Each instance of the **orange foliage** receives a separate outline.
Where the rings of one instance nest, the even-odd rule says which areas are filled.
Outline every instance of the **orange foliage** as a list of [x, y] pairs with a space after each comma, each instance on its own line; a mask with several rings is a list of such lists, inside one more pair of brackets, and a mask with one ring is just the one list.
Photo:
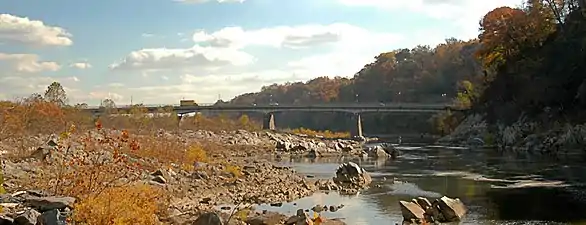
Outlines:
[[476, 54], [483, 60], [485, 66], [501, 65], [506, 58], [517, 54], [525, 48], [536, 47], [540, 45], [555, 29], [554, 19], [551, 11], [540, 4], [534, 2], [524, 11], [521, 9], [506, 7], [500, 7], [493, 10], [486, 14], [481, 21], [481, 33], [479, 36], [482, 46]]
[[481, 21], [481, 33], [479, 36], [482, 46], [477, 55], [482, 58], [486, 65], [492, 65], [504, 62], [505, 58], [517, 52], [519, 44], [526, 34], [523, 28], [526, 15], [522, 10], [508, 7], [499, 7], [486, 14]]
[[[123, 153], [131, 150], [132, 146], [121, 136], [109, 132], [105, 130], [101, 130], [96, 134], [89, 132], [86, 136], [81, 136], [79, 141], [83, 146], [83, 151], [75, 153], [71, 152], [71, 147], [60, 144], [57, 147], [59, 152], [65, 155], [66, 160], [61, 159], [57, 162], [58, 170], [56, 174], [46, 174], [45, 180], [49, 182], [50, 187], [55, 194], [77, 197], [86, 197], [95, 193], [99, 193], [108, 188], [125, 184], [135, 178], [137, 178], [132, 175], [137, 173], [136, 164], [131, 162]], [[70, 129], [64, 137], [70, 137], [75, 129]]]

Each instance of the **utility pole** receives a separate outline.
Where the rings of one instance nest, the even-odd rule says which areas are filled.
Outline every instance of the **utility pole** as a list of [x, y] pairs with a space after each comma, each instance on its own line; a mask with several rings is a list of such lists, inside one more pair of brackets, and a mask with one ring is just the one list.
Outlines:
[[130, 104], [132, 107], [133, 103], [133, 97], [131, 94], [130, 100]]

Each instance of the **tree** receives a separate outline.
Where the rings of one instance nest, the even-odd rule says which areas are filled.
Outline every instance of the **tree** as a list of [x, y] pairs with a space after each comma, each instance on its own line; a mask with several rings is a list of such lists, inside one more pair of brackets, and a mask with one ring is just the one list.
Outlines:
[[48, 87], [44, 95], [45, 100], [56, 104], [60, 106], [64, 106], [67, 102], [67, 98], [65, 90], [59, 82], [52, 82]]
[[477, 90], [475, 90], [474, 86], [471, 81], [466, 80], [459, 82], [459, 91], [455, 100], [456, 105], [461, 108], [464, 109], [469, 109], [474, 103], [480, 95]]
[[523, 32], [522, 23], [526, 14], [521, 10], [508, 7], [499, 7], [487, 13], [480, 22], [480, 33], [479, 38], [482, 46], [477, 53], [479, 57], [483, 60], [485, 67], [491, 67], [501, 65], [506, 59], [508, 57], [517, 53], [519, 49], [521, 41], [526, 33]]
[[483, 62], [486, 68], [495, 68], [501, 65], [508, 59], [514, 56], [525, 58], [520, 52], [528, 49], [540, 47], [548, 36], [556, 30], [554, 14], [551, 9], [547, 8], [540, 0], [528, 0], [526, 7], [522, 9], [506, 7], [499, 7], [487, 13], [480, 22], [480, 29], [481, 33], [479, 37], [481, 43], [481, 47], [476, 54]]
[[37, 102], [44, 101], [43, 95], [42, 97], [41, 95], [37, 93], [34, 93], [29, 96], [29, 97], [25, 99], [25, 101], [30, 102]]
[[107, 109], [112, 109], [116, 108], [116, 104], [115, 103], [112, 99], [107, 98], [103, 100], [102, 99], [101, 106], [102, 107], [103, 107]]
[[86, 109], [88, 108], [88, 104], [86, 103], [77, 103], [74, 107], [74, 108], [79, 109]]

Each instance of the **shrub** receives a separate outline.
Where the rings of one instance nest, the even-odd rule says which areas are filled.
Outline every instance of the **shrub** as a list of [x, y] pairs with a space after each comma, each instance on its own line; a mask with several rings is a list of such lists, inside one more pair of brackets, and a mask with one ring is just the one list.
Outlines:
[[[108, 188], [127, 184], [136, 178], [137, 171], [136, 164], [132, 163], [122, 152], [138, 151], [136, 140], [128, 140], [128, 134], [124, 132], [118, 135], [99, 128], [101, 127], [99, 121], [96, 125], [98, 132], [94, 133], [90, 132], [86, 135], [80, 136], [78, 141], [82, 143], [83, 151], [72, 152], [72, 147], [59, 143], [56, 150], [53, 154], [61, 154], [63, 157], [56, 157], [54, 162], [56, 170], [42, 175], [43, 180], [47, 181], [45, 188], [52, 189], [55, 194], [70, 196], [81, 198], [97, 193], [99, 193]], [[62, 142], [70, 138], [75, 131], [75, 126], [72, 126], [67, 132], [63, 132], [60, 136]]]
[[298, 134], [306, 135], [315, 137], [322, 136], [320, 137], [331, 138], [349, 138], [351, 133], [347, 132], [335, 132], [327, 130], [323, 131], [317, 131], [301, 127], [301, 128], [294, 129], [290, 131], [291, 133]]
[[207, 161], [207, 157], [206, 152], [200, 145], [191, 145], [185, 152], [185, 158], [184, 163], [192, 164], [196, 162], [205, 162]]
[[226, 165], [224, 171], [231, 174], [236, 178], [241, 177], [243, 174], [241, 168], [239, 166], [231, 165]]
[[158, 224], [157, 214], [166, 209], [167, 205], [167, 200], [163, 191], [157, 188], [143, 184], [121, 187], [112, 187], [108, 188], [101, 193], [96, 195], [91, 195], [81, 199], [79, 203], [75, 205], [75, 211], [72, 219], [77, 223], [82, 224], [102, 224], [125, 225], [137, 224], [148, 225]]

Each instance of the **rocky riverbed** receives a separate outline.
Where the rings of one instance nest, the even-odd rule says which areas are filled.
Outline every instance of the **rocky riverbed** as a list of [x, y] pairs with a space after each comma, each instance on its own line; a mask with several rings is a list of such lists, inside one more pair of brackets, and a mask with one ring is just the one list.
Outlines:
[[[206, 149], [208, 157], [206, 162], [196, 162], [190, 167], [176, 163], [165, 162], [155, 157], [135, 153], [131, 151], [147, 151], [146, 147], [139, 149], [140, 142], [133, 142], [140, 139], [142, 135], [129, 135], [119, 130], [103, 130], [74, 134], [59, 138], [55, 135], [22, 137], [0, 141], [0, 150], [5, 156], [3, 162], [4, 186], [8, 194], [2, 195], [3, 217], [17, 224], [34, 224], [45, 217], [49, 218], [56, 224], [69, 214], [76, 199], [56, 193], [58, 182], [67, 174], [75, 176], [80, 166], [113, 165], [104, 168], [100, 173], [111, 173], [118, 176], [116, 182], [130, 184], [147, 184], [161, 189], [171, 194], [168, 213], [164, 216], [160, 216], [158, 220], [167, 224], [190, 224], [204, 212], [215, 211], [215, 207], [222, 204], [242, 205], [247, 204], [276, 203], [289, 201], [310, 195], [319, 190], [342, 190], [350, 194], [356, 193], [358, 189], [366, 187], [370, 181], [365, 172], [353, 165], [340, 166], [337, 180], [312, 180], [302, 176], [290, 168], [277, 166], [262, 157], [275, 154], [281, 157], [292, 154], [313, 157], [340, 154], [350, 154], [363, 155], [368, 153], [361, 148], [362, 142], [350, 140], [333, 140], [278, 133], [238, 131], [228, 132], [191, 131], [169, 132], [161, 130], [156, 133], [155, 138], [184, 146], [204, 143], [215, 143], [214, 149]], [[122, 167], [118, 161], [122, 158], [133, 163], [133, 168]], [[119, 152], [121, 143], [129, 143], [130, 152]], [[30, 199], [43, 198], [31, 201], [43, 202], [44, 205], [30, 205]], [[267, 217], [265, 212], [253, 217]], [[162, 146], [159, 151], [168, 151]], [[225, 218], [229, 215], [217, 214]], [[27, 143], [20, 146], [14, 143]], [[337, 220], [329, 220], [331, 224]], [[62, 186], [74, 185], [70, 183]]]

